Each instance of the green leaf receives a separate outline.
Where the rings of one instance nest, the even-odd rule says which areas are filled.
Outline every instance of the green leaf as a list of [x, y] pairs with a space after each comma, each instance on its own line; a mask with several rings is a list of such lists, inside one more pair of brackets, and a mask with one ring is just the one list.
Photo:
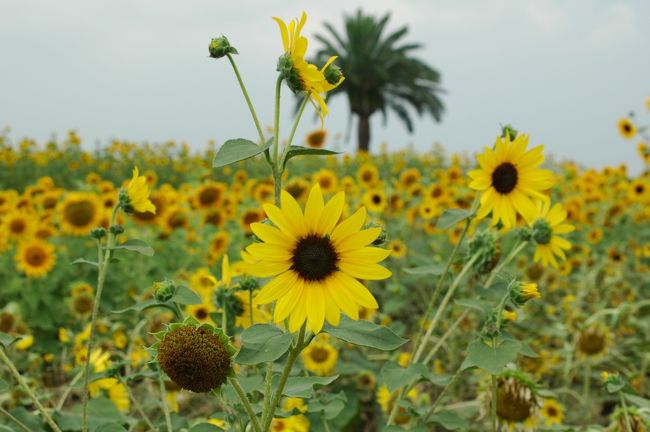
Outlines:
[[396, 389], [410, 384], [424, 376], [428, 372], [426, 367], [422, 364], [413, 364], [406, 368], [400, 366], [394, 362], [386, 362], [382, 368], [381, 373], [384, 383], [391, 392]]
[[77, 259], [71, 262], [71, 264], [85, 264], [90, 265], [96, 267], [98, 267], [98, 263], [93, 261], [88, 260], [84, 258], [77, 258]]
[[434, 414], [429, 417], [429, 421], [438, 424], [448, 430], [467, 430], [468, 426], [468, 422], [466, 420], [454, 413], [449, 411], [442, 411]]
[[[45, 432], [46, 430], [43, 426], [43, 424], [40, 417], [30, 412], [23, 407], [19, 407], [10, 411], [10, 413], [26, 426], [28, 427], [31, 432]], [[23, 429], [13, 428], [10, 427], [9, 430], [13, 432], [18, 431], [23, 431]], [[2, 415], [0, 418], [5, 418]], [[47, 430], [50, 431], [49, 427]], [[12, 423], [12, 427], [14, 426]]]
[[212, 424], [208, 423], [200, 423], [191, 427], [188, 432], [223, 432], [223, 429], [220, 428]]
[[189, 288], [183, 285], [179, 285], [175, 294], [170, 300], [183, 305], [191, 305], [198, 304], [202, 303], [200, 296], [195, 292]]
[[217, 168], [232, 164], [239, 161], [253, 157], [263, 152], [270, 147], [272, 140], [267, 141], [264, 145], [260, 146], [252, 141], [242, 138], [227, 140], [219, 149], [213, 163], [213, 168]]
[[117, 314], [121, 314], [129, 311], [133, 311], [140, 312], [148, 308], [159, 306], [162, 304], [153, 299], [147, 299], [149, 300], [142, 301], [134, 304], [126, 308], [118, 310], [112, 311], [110, 313]]
[[639, 407], [639, 408], [643, 408], [649, 410], [650, 410], [650, 400], [631, 394], [630, 394], [625, 393], [624, 396], [629, 402]]
[[1, 378], [0, 379], [0, 393], [2, 393], [9, 389], [9, 384]]
[[[88, 423], [90, 431], [94, 431], [99, 427], [107, 424], [112, 425], [123, 418], [122, 414], [118, 411], [114, 404], [107, 397], [99, 397], [90, 400], [88, 403]], [[78, 404], [73, 407], [71, 412], [55, 412], [55, 416], [54, 420], [63, 431], [77, 431], [81, 429], [82, 418], [81, 411], [81, 404]]]
[[329, 155], [340, 154], [337, 152], [325, 149], [320, 149], [303, 147], [301, 146], [291, 145], [288, 150], [286, 156], [285, 160], [283, 162], [283, 167], [286, 166], [287, 161], [292, 158], [297, 156], [306, 155]]
[[492, 304], [484, 300], [476, 299], [459, 299], [454, 302], [461, 306], [478, 310], [482, 312], [483, 314], [488, 315], [492, 309]]
[[242, 331], [241, 338], [241, 348], [235, 359], [238, 363], [246, 365], [254, 365], [270, 361], [274, 361], [282, 356], [289, 348], [292, 342], [292, 337], [290, 333], [286, 333], [277, 327], [269, 324], [256, 324]]
[[0, 344], [2, 344], [5, 348], [8, 347], [21, 338], [16, 338], [6, 333], [2, 332], [0, 332]]
[[444, 271], [444, 264], [434, 264], [432, 265], [422, 266], [411, 268], [402, 268], [403, 271], [409, 274], [416, 275], [441, 275]]
[[121, 244], [112, 247], [113, 250], [122, 249], [133, 251], [141, 254], [147, 256], [154, 256], [154, 249], [145, 242], [141, 240], [137, 239], [130, 239], [125, 242]]
[[312, 398], [315, 385], [328, 385], [337, 379], [339, 375], [328, 377], [317, 377], [313, 376], [303, 377], [289, 377], [283, 392], [283, 394], [289, 397]]
[[101, 425], [96, 428], [93, 432], [124, 432], [128, 430], [118, 423], [107, 423]]
[[458, 223], [468, 218], [473, 214], [471, 210], [460, 209], [456, 208], [457, 209], [446, 209], [443, 213], [439, 218], [437, 222], [436, 227], [440, 229], [447, 229], [454, 226]]
[[538, 358], [539, 356], [529, 345], [523, 342], [519, 342], [520, 346], [519, 353], [527, 357]]
[[489, 346], [483, 340], [479, 339], [471, 343], [468, 348], [468, 356], [461, 366], [462, 370], [472, 367], [478, 367], [493, 375], [497, 375], [501, 373], [506, 364], [515, 360], [520, 350], [520, 343], [513, 339], [508, 339], [496, 340], [494, 346]]
[[337, 338], [357, 345], [369, 347], [387, 351], [391, 351], [396, 349], [405, 344], [408, 340], [401, 337], [396, 334], [389, 328], [375, 324], [371, 322], [362, 320], [354, 320], [342, 315], [339, 327], [334, 327], [328, 324], [323, 327], [323, 331]]
[[308, 405], [308, 412], [312, 412], [321, 413], [328, 420], [332, 420], [338, 417], [341, 412], [345, 409], [347, 401], [347, 397], [344, 391], [340, 391], [339, 393], [331, 394], [327, 393], [322, 395], [319, 399], [310, 401]]

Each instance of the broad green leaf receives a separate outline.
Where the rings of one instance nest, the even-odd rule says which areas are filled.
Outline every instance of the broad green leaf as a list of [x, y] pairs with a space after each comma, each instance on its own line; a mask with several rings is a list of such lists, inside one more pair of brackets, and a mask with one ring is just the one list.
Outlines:
[[625, 393], [624, 396], [629, 402], [639, 407], [639, 408], [643, 408], [649, 410], [650, 410], [650, 400], [631, 394], [630, 394]]
[[529, 345], [523, 342], [519, 342], [520, 346], [519, 353], [527, 357], [538, 358], [539, 356]]
[[9, 346], [20, 339], [21, 338], [16, 338], [6, 333], [2, 332], [0, 332], [0, 342], [4, 347], [8, 347]]
[[208, 423], [200, 423], [191, 427], [188, 432], [223, 432], [223, 429], [220, 428], [212, 424]]
[[183, 285], [179, 285], [176, 292], [172, 298], [171, 301], [184, 305], [189, 305], [200, 304], [202, 301], [199, 295], [195, 292], [189, 288]]
[[71, 262], [71, 264], [85, 264], [90, 265], [96, 267], [98, 267], [98, 263], [97, 262], [88, 260], [84, 258], [77, 258], [77, 259]]
[[391, 351], [396, 349], [405, 344], [408, 340], [401, 337], [396, 334], [389, 328], [375, 324], [371, 322], [362, 320], [354, 320], [342, 315], [339, 327], [334, 327], [326, 323], [322, 331], [342, 340], [358, 345], [374, 348], [386, 351]]
[[406, 273], [416, 275], [441, 275], [444, 271], [444, 264], [432, 264], [434, 265], [429, 265], [411, 268], [403, 268], [402, 270]]
[[308, 412], [313, 412], [322, 413], [327, 420], [332, 420], [338, 417], [338, 415], [342, 412], [346, 405], [347, 397], [344, 391], [340, 391], [340, 392], [333, 394], [326, 393], [316, 400], [309, 401], [308, 408]]
[[315, 384], [323, 386], [331, 383], [337, 379], [338, 375], [327, 377], [320, 377], [310, 376], [304, 377], [300, 376], [296, 377], [289, 377], [283, 392], [284, 395], [291, 397], [312, 398]]
[[496, 340], [494, 346], [489, 346], [483, 340], [479, 339], [471, 343], [468, 348], [468, 356], [461, 367], [462, 369], [466, 369], [470, 367], [478, 367], [493, 375], [497, 375], [501, 373], [506, 364], [515, 360], [520, 348], [520, 343], [513, 339], [508, 339]]
[[[23, 407], [17, 407], [9, 412], [21, 422], [28, 427], [31, 432], [45, 432], [46, 430], [43, 426], [43, 422], [41, 420], [39, 416], [29, 411]], [[10, 428], [11, 431], [23, 431], [23, 429], [14, 428]], [[0, 415], [0, 418], [4, 418], [4, 415]], [[13, 423], [10, 426], [15, 427]], [[47, 430], [49, 431], [49, 427]]]
[[382, 368], [381, 373], [384, 383], [391, 392], [396, 389], [412, 383], [420, 379], [428, 372], [426, 367], [422, 364], [413, 364], [405, 368], [400, 366], [394, 362], [386, 362]]
[[449, 411], [442, 411], [434, 414], [429, 417], [429, 422], [435, 423], [443, 427], [448, 430], [467, 430], [468, 426], [468, 421], [454, 413]]
[[242, 331], [241, 338], [241, 348], [235, 359], [236, 362], [247, 365], [254, 365], [270, 361], [274, 361], [282, 356], [289, 348], [292, 342], [292, 335], [283, 331], [277, 327], [269, 324], [256, 324]]
[[253, 157], [263, 152], [270, 147], [272, 140], [270, 140], [262, 146], [258, 145], [252, 141], [242, 138], [227, 140], [219, 149], [213, 162], [213, 168], [217, 168], [232, 164], [239, 161]]
[[286, 166], [287, 161], [292, 158], [297, 156], [306, 155], [329, 155], [340, 154], [337, 152], [325, 149], [320, 149], [291, 145], [288, 150], [286, 156], [285, 160], [283, 162], [283, 166]]
[[[110, 424], [115, 424], [123, 418], [122, 414], [118, 411], [114, 404], [106, 397], [99, 397], [90, 400], [88, 403], [88, 422], [89, 428], [92, 432], [103, 425]], [[81, 429], [82, 418], [81, 411], [81, 404], [76, 404], [71, 411], [65, 412], [55, 412], [55, 416], [54, 420], [63, 431], [77, 431]]]
[[119, 249], [123, 249], [136, 252], [146, 256], [154, 256], [154, 249], [145, 242], [141, 240], [137, 239], [130, 239], [125, 242], [121, 244], [111, 247], [115, 250]]
[[444, 230], [454, 226], [458, 223], [466, 219], [472, 215], [472, 210], [459, 209], [455, 209], [446, 209], [443, 213], [438, 219], [436, 227]]
[[95, 428], [93, 432], [124, 432], [128, 430], [118, 423], [107, 423], [101, 425], [96, 428]]

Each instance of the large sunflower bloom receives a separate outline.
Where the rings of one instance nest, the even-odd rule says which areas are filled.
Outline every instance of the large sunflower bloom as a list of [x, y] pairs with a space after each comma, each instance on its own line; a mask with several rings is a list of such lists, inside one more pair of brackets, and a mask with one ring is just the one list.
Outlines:
[[345, 193], [339, 192], [325, 204], [320, 187], [317, 183], [310, 191], [304, 213], [293, 197], [284, 190], [281, 196], [281, 208], [268, 204], [263, 207], [274, 226], [260, 223], [251, 224], [252, 232], [264, 242], [250, 245], [246, 249], [258, 262], [250, 266], [247, 273], [259, 277], [274, 277], [264, 286], [254, 301], [258, 304], [266, 304], [277, 300], [274, 311], [274, 320], [279, 323], [289, 317], [289, 330], [294, 333], [307, 321], [309, 327], [315, 334], [321, 330], [325, 319], [332, 325], [339, 325], [341, 310], [352, 319], [358, 319], [360, 307], [377, 309], [379, 304], [365, 286], [356, 279], [380, 280], [391, 276], [391, 272], [378, 264], [389, 255], [391, 251], [369, 246], [381, 233], [381, 228], [361, 229], [366, 218], [366, 209], [362, 207], [345, 220], [339, 222], [344, 206]]
[[307, 18], [307, 14], [303, 12], [300, 19], [294, 19], [288, 25], [281, 19], [277, 17], [273, 17], [279, 26], [284, 48], [285, 54], [290, 61], [291, 67], [291, 73], [287, 80], [288, 85], [294, 92], [303, 91], [308, 94], [312, 103], [318, 110], [322, 122], [324, 118], [328, 113], [328, 109], [323, 96], [329, 91], [337, 87], [344, 79], [342, 75], [337, 82], [330, 83], [326, 78], [325, 73], [337, 56], [330, 57], [324, 66], [319, 70], [316, 65], [310, 63], [305, 60], [306, 51], [308, 46], [308, 40], [301, 33]]
[[549, 170], [539, 169], [538, 166], [544, 161], [543, 150], [543, 144], [526, 151], [528, 143], [528, 136], [520, 133], [512, 143], [508, 134], [504, 139], [498, 136], [494, 150], [486, 147], [484, 153], [476, 156], [481, 169], [472, 170], [468, 174], [472, 179], [470, 188], [481, 191], [480, 206], [477, 216], [480, 219], [492, 212], [493, 225], [501, 221], [506, 228], [510, 228], [516, 224], [516, 213], [521, 214], [526, 221], [530, 221], [535, 214], [535, 207], [532, 198], [548, 201], [548, 197], [540, 192], [549, 189], [552, 185], [552, 174]]
[[558, 235], [569, 233], [574, 231], [575, 227], [571, 224], [563, 223], [567, 217], [567, 213], [560, 203], [556, 203], [551, 209], [549, 201], [537, 202], [537, 215], [534, 221], [531, 225], [533, 230], [533, 239], [537, 245], [534, 256], [534, 262], [541, 261], [544, 266], [551, 265], [557, 269], [558, 263], [556, 256], [563, 260], [566, 259], [564, 251], [571, 249], [571, 243]]

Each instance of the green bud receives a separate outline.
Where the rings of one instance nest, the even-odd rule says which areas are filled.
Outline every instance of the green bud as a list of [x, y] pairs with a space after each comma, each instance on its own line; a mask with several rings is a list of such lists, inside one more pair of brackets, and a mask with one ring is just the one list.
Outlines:
[[511, 140], [514, 140], [517, 136], [518, 132], [512, 125], [508, 124], [504, 126], [502, 126], [502, 132], [501, 136], [502, 138], [506, 138], [506, 136], [509, 136]]
[[304, 84], [300, 78], [297, 70], [293, 66], [293, 61], [290, 55], [286, 54], [279, 57], [277, 69], [280, 73], [284, 79], [290, 89], [295, 93], [299, 93], [305, 90]]
[[378, 237], [373, 241], [372, 245], [374, 246], [378, 246], [382, 245], [388, 241], [388, 234], [384, 226], [383, 226], [372, 222], [365, 225], [363, 229], [373, 228], [377, 228], [378, 226], [382, 230]]
[[225, 36], [220, 36], [222, 37], [212, 39], [209, 48], [210, 57], [217, 59], [225, 56], [228, 54], [238, 54], [238, 52], [235, 48], [231, 46], [228, 40]]
[[94, 239], [99, 240], [104, 237], [106, 236], [107, 232], [105, 228], [101, 227], [96, 227], [98, 228], [93, 228], [90, 233], [90, 237]]
[[154, 298], [159, 302], [166, 302], [170, 300], [175, 295], [177, 287], [173, 281], [167, 279], [160, 282], [156, 282], [153, 284], [154, 288]]
[[543, 245], [549, 244], [552, 236], [552, 228], [546, 220], [542, 219], [537, 219], [533, 225], [532, 236], [536, 243]]
[[257, 279], [248, 277], [244, 277], [244, 279], [240, 281], [240, 286], [243, 290], [252, 291], [258, 288], [259, 288], [259, 283]]
[[109, 228], [109, 232], [114, 235], [119, 235], [123, 233], [124, 231], [125, 230], [123, 226], [118, 224], [119, 225], [114, 225]]
[[477, 256], [477, 258], [474, 262], [473, 267], [478, 274], [486, 274], [493, 270], [499, 261], [500, 257], [500, 248], [497, 242], [499, 237], [494, 233], [488, 230], [478, 232], [469, 243], [469, 256]]
[[127, 215], [131, 215], [135, 210], [131, 204], [131, 202], [127, 191], [123, 189], [122, 188], [119, 192], [118, 197], [118, 201], [119, 205], [122, 209]]
[[343, 76], [342, 70], [338, 66], [334, 64], [330, 64], [324, 72], [325, 79], [329, 84], [334, 85], [340, 81]]

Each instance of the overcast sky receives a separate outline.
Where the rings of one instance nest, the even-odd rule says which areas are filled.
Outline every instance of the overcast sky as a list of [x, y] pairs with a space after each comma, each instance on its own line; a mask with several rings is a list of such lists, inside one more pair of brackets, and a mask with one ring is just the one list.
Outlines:
[[[406, 40], [424, 44], [417, 55], [441, 71], [446, 112], [440, 125], [427, 118], [418, 121], [413, 136], [392, 116], [384, 128], [380, 115], [373, 118], [372, 145], [376, 150], [383, 141], [393, 150], [409, 145], [426, 152], [435, 141], [452, 150], [474, 152], [492, 143], [501, 123], [511, 122], [518, 130], [530, 132], [532, 143], [542, 143], [559, 158], [572, 158], [590, 166], [624, 163], [639, 170], [634, 142], [625, 141], [617, 135], [616, 121], [633, 109], [649, 124], [650, 114], [643, 105], [650, 92], [650, 1], [580, 0], [422, 0], [270, 1], [64, 0], [55, 1], [3, 0], [0, 5], [0, 127], [11, 126], [13, 138], [28, 136], [43, 140], [55, 133], [61, 136], [69, 129], [77, 129], [87, 144], [105, 143], [112, 138], [154, 141], [177, 139], [199, 149], [212, 137], [219, 142], [236, 137], [256, 138], [255, 130], [227, 61], [216, 61], [206, 57], [210, 38], [224, 33], [239, 50], [238, 63], [264, 125], [271, 125], [276, 60], [282, 49], [277, 25], [270, 19], [274, 14], [287, 20], [305, 10], [309, 16], [305, 33], [308, 37], [323, 30], [323, 20], [341, 29], [343, 14], [352, 14], [359, 6], [368, 12], [392, 14], [389, 30], [405, 24], [411, 28]], [[346, 131], [347, 101], [342, 97], [332, 100], [326, 126], [332, 136]], [[307, 115], [297, 135], [302, 140], [305, 134], [319, 125], [312, 115]], [[287, 89], [284, 94], [285, 114], [294, 106]], [[315, 52], [319, 42], [312, 40], [310, 51]], [[283, 131], [290, 129], [285, 119]]]

